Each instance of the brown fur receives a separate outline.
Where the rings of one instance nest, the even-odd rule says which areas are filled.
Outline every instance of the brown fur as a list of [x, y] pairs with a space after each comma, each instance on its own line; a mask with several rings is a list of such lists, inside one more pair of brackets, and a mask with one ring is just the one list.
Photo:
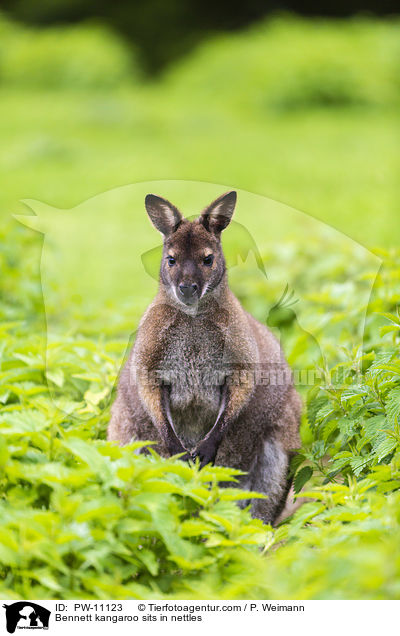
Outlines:
[[237, 196], [231, 192], [217, 199], [193, 223], [183, 219], [178, 210], [165, 200], [150, 194], [146, 199], [146, 208], [153, 223], [164, 235], [164, 250], [160, 273], [159, 291], [140, 322], [136, 340], [119, 380], [118, 391], [108, 431], [108, 439], [127, 444], [133, 439], [157, 441], [156, 450], [165, 457], [181, 452], [185, 453], [184, 459], [199, 457], [202, 465], [209, 462], [240, 469], [247, 474], [240, 479], [240, 486], [267, 494], [269, 499], [253, 500], [252, 514], [271, 524], [283, 508], [289, 487], [288, 470], [290, 455], [300, 444], [298, 431], [301, 408], [300, 398], [294, 388], [290, 371], [277, 341], [270, 331], [245, 311], [229, 288], [219, 234], [229, 224]]

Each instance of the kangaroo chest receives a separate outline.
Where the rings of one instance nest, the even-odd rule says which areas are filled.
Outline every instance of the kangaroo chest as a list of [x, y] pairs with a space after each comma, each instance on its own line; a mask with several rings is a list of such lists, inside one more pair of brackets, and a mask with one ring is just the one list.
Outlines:
[[191, 449], [202, 439], [212, 427], [217, 417], [221, 402], [221, 388], [223, 381], [222, 364], [224, 345], [223, 333], [208, 322], [192, 319], [188, 319], [183, 323], [171, 325], [165, 336], [165, 345], [163, 358], [160, 365], [160, 375], [163, 382], [167, 387], [170, 411], [176, 433], [186, 448]]

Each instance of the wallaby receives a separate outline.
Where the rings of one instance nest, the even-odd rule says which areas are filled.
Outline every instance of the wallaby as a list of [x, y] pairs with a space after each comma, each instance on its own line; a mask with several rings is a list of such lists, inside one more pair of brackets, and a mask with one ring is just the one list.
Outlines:
[[268, 499], [253, 499], [252, 515], [272, 524], [284, 506], [290, 484], [288, 476], [290, 455], [300, 444], [298, 429], [302, 403], [293, 385], [292, 376], [277, 341], [270, 331], [244, 310], [228, 286], [225, 262], [221, 244], [221, 232], [229, 225], [236, 203], [236, 192], [231, 191], [216, 199], [193, 221], [186, 220], [173, 204], [153, 194], [146, 195], [145, 206], [152, 223], [164, 236], [163, 253], [160, 271], [159, 291], [142, 318], [129, 358], [121, 373], [107, 437], [124, 445], [136, 439], [155, 441], [157, 453], [166, 457], [183, 452], [183, 460], [199, 458], [201, 467], [210, 462], [239, 469], [246, 473], [239, 481], [238, 486], [268, 495]]

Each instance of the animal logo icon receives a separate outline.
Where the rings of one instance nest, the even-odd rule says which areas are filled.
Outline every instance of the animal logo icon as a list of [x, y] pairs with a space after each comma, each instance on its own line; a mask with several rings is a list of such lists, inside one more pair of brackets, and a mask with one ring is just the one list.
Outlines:
[[26, 601], [20, 601], [10, 604], [4, 604], [3, 606], [6, 612], [6, 628], [8, 633], [13, 634], [16, 629], [48, 629], [49, 621], [51, 611], [35, 603]]

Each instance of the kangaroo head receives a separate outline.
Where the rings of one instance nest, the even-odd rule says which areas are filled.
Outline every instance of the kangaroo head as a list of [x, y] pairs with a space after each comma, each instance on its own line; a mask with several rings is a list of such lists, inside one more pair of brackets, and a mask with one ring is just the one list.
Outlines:
[[164, 238], [163, 253], [160, 270], [160, 280], [166, 291], [184, 306], [192, 306], [199, 302], [205, 295], [210, 293], [217, 288], [225, 273], [225, 261], [221, 244], [221, 233], [228, 225], [232, 217], [236, 202], [236, 192], [232, 191], [221, 196], [214, 201], [193, 221], [185, 220], [178, 209], [165, 199], [152, 194], [147, 195], [145, 201], [146, 210], [154, 226], [162, 233]]

